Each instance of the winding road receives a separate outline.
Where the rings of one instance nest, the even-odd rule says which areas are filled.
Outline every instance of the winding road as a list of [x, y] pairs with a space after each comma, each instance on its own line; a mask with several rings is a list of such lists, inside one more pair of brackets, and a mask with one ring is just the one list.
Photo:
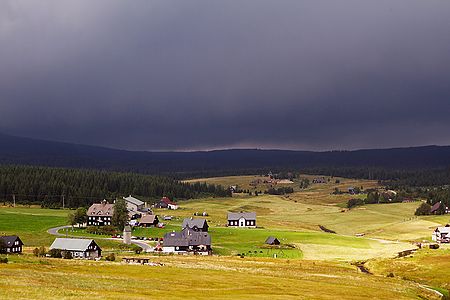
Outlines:
[[[68, 225], [65, 226], [61, 226], [53, 228], [48, 229], [47, 232], [48, 233], [55, 236], [66, 236], [66, 234], [64, 233], [60, 233], [59, 231], [66, 228], [68, 229], [72, 227]], [[150, 252], [153, 248], [149, 245], [141, 241], [133, 240], [131, 240], [131, 243], [140, 247], [146, 252]], [[123, 241], [123, 239], [111, 238], [104, 238], [100, 237], [96, 239], [100, 239], [109, 240], [120, 242], [118, 241]], [[86, 238], [91, 238], [93, 237], [81, 236], [76, 236], [70, 235], [69, 231], [66, 237]]]

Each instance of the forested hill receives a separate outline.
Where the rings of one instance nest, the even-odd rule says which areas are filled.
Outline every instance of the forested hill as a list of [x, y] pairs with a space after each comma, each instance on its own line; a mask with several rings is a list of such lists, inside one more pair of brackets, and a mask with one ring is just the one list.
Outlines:
[[190, 175], [197, 174], [210, 175], [247, 173], [257, 170], [271, 170], [331, 167], [375, 167], [391, 169], [423, 169], [442, 168], [450, 166], [450, 146], [431, 146], [404, 148], [367, 150], [315, 152], [308, 151], [268, 150], [225, 150], [202, 152], [154, 152], [117, 150], [107, 148], [38, 140], [4, 135], [0, 135], [0, 165], [13, 164], [96, 169], [132, 172], [147, 174], [183, 174]]
[[226, 197], [231, 195], [228, 189], [219, 186], [200, 183], [188, 184], [166, 177], [137, 174], [90, 170], [24, 166], [0, 166], [0, 201], [12, 203], [15, 196], [16, 203], [23, 204], [40, 204], [45, 207], [61, 207], [64, 200], [66, 207], [88, 206], [105, 198], [111, 200], [120, 197], [131, 195], [143, 196], [145, 199], [154, 200], [164, 196], [177, 200], [210, 196]]

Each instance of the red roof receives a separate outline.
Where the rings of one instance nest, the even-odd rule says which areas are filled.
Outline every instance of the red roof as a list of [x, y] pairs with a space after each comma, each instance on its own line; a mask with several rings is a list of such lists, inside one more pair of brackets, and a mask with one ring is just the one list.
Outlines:
[[167, 203], [165, 204], [170, 204], [175, 205], [177, 204], [173, 202], [167, 197], [163, 197], [161, 200], [161, 201]]

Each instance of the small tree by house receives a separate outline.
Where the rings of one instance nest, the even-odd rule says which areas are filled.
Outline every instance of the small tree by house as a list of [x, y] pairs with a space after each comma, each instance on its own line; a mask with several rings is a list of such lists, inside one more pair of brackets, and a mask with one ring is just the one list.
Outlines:
[[128, 220], [128, 213], [125, 201], [124, 199], [117, 199], [114, 205], [114, 212], [112, 218], [112, 224], [117, 227], [121, 231], [123, 230]]
[[431, 212], [431, 207], [428, 203], [424, 202], [416, 209], [415, 214], [415, 215], [419, 216], [420, 215], [429, 215]]
[[6, 245], [4, 241], [2, 240], [0, 240], [0, 253], [6, 253]]

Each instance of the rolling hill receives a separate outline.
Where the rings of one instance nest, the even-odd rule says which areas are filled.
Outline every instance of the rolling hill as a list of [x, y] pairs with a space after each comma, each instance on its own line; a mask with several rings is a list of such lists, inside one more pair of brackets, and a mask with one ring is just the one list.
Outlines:
[[450, 146], [429, 146], [402, 148], [357, 150], [351, 151], [328, 151], [322, 152], [282, 150], [236, 149], [209, 151], [181, 152], [164, 152], [130, 151], [83, 145], [41, 140], [0, 134], [0, 164], [10, 164], [33, 165], [74, 168], [84, 168], [135, 172], [149, 174], [175, 173], [182, 174], [222, 174], [253, 173], [257, 170], [274, 170], [312, 168], [369, 167], [395, 169], [424, 169], [441, 168], [450, 166]]

